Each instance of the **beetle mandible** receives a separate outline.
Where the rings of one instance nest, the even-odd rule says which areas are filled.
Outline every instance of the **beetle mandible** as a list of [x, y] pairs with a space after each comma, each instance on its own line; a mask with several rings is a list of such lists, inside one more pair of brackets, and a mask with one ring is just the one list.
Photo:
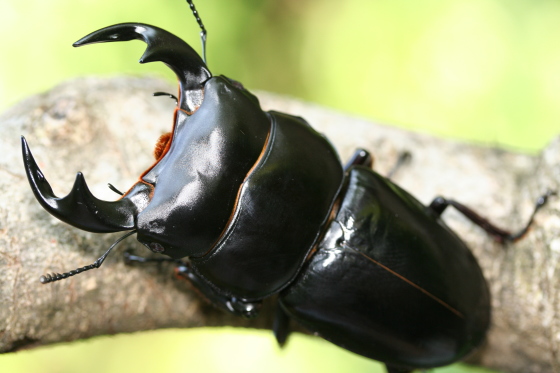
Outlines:
[[[179, 262], [178, 275], [190, 280], [211, 302], [237, 315], [255, 317], [264, 298], [279, 294], [274, 331], [280, 345], [288, 338], [290, 318], [338, 346], [386, 364], [388, 372], [402, 372], [450, 364], [464, 357], [482, 343], [490, 322], [490, 294], [483, 274], [470, 250], [439, 218], [446, 207], [452, 206], [501, 241], [513, 241], [525, 235], [533, 219], [517, 234], [501, 230], [458, 202], [439, 197], [426, 207], [394, 183], [372, 170], [372, 156], [360, 148], [343, 167], [333, 146], [301, 118], [260, 108], [258, 99], [233, 79], [212, 75], [205, 62], [187, 43], [161, 28], [139, 23], [123, 23], [100, 29], [78, 40], [73, 46], [138, 39], [148, 45], [139, 63], [162, 61], [176, 73], [179, 83], [177, 102], [172, 132], [157, 140], [156, 161], [120, 199], [111, 203], [93, 197], [79, 172], [72, 191], [63, 199], [56, 196], [34, 159], [26, 140], [22, 137], [23, 158], [28, 180], [38, 201], [53, 216], [80, 229], [98, 233], [129, 231], [93, 264], [66, 273], [41, 276], [41, 282], [48, 284], [100, 266], [116, 244], [133, 233], [145, 247]], [[205, 56], [206, 30], [191, 0], [187, 0], [200, 26]], [[538, 200], [534, 213], [545, 203], [549, 193]]]

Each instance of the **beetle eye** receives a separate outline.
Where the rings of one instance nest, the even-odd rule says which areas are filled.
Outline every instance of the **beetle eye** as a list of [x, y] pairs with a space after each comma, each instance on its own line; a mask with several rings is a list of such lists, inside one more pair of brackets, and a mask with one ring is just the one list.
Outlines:
[[156, 160], [159, 160], [163, 154], [171, 140], [172, 136], [171, 132], [163, 134], [159, 137], [156, 143], [154, 150], [154, 156]]

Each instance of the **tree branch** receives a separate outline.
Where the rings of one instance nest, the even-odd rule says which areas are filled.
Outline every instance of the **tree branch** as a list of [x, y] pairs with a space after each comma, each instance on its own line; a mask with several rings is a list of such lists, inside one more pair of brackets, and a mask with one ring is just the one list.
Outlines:
[[[118, 253], [130, 249], [142, 255], [148, 253], [133, 239], [125, 240], [100, 269], [55, 284], [41, 285], [37, 279], [44, 273], [66, 271], [89, 264], [96, 260], [118, 236], [87, 233], [61, 223], [43, 210], [34, 198], [26, 180], [19, 147], [19, 135], [25, 135], [38, 162], [58, 195], [65, 195], [70, 189], [77, 171], [83, 171], [94, 194], [104, 199], [115, 199], [116, 195], [105, 184], [111, 181], [119, 190], [126, 190], [153, 161], [152, 150], [157, 137], [171, 128], [174, 101], [150, 97], [154, 91], [174, 91], [160, 80], [132, 78], [98, 79], [91, 78], [71, 81], [44, 94], [30, 98], [1, 115], [0, 211], [0, 352], [102, 335], [168, 327], [189, 327], [227, 325], [257, 328], [271, 328], [272, 302], [268, 302], [259, 318], [249, 321], [226, 314], [208, 305], [185, 283], [173, 279], [169, 265], [126, 266]], [[343, 115], [323, 108], [260, 92], [262, 107], [303, 116], [317, 129], [327, 135], [345, 160], [357, 146], [369, 149], [376, 157], [375, 167], [382, 175], [390, 169], [401, 151], [411, 151], [413, 161], [400, 169], [394, 180], [427, 204], [436, 195], [452, 197], [474, 208], [505, 228], [521, 227], [530, 214], [535, 198], [548, 189], [560, 190], [560, 138], [555, 140], [540, 156], [532, 156], [451, 141], [383, 126]], [[554, 198], [537, 216], [535, 226], [524, 240], [505, 247], [495, 243], [478, 228], [455, 212], [445, 212], [444, 218], [470, 246], [481, 263], [493, 293], [493, 326], [486, 345], [472, 359], [482, 365], [514, 372], [560, 372], [560, 198]]]

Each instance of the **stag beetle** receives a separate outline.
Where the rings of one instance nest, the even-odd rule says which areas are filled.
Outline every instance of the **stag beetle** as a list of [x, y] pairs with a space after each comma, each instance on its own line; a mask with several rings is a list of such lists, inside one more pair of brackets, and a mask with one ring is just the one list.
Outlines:
[[[437, 367], [457, 361], [480, 345], [490, 324], [490, 294], [481, 270], [470, 250], [439, 218], [446, 207], [452, 206], [501, 241], [513, 241], [524, 235], [533, 219], [517, 234], [501, 230], [460, 203], [439, 197], [426, 207], [400, 187], [372, 170], [372, 156], [360, 148], [343, 168], [332, 144], [301, 118], [275, 111], [263, 112], [256, 97], [235, 80], [211, 74], [204, 60], [187, 43], [161, 28], [139, 23], [123, 23], [100, 29], [75, 42], [74, 46], [139, 39], [148, 45], [139, 63], [162, 61], [176, 73], [180, 85], [177, 101], [172, 132], [157, 141], [156, 161], [122, 197], [113, 203], [96, 199], [89, 190], [82, 174], [78, 173], [72, 191], [63, 199], [56, 196], [34, 159], [25, 138], [22, 137], [23, 160], [30, 185], [38, 201], [51, 214], [76, 228], [99, 233], [129, 231], [93, 264], [66, 273], [41, 276], [41, 283], [53, 282], [100, 266], [116, 243], [133, 234], [150, 250], [179, 261], [178, 273], [189, 280], [215, 304], [239, 316], [256, 317], [263, 299], [278, 294], [278, 309], [273, 329], [280, 345], [284, 343], [289, 333], [290, 318], [338, 346], [385, 363], [389, 372], [408, 372], [415, 368]], [[188, 0], [200, 27], [205, 51], [206, 31], [192, 2]], [[550, 193], [540, 198], [532, 215], [545, 203]]]

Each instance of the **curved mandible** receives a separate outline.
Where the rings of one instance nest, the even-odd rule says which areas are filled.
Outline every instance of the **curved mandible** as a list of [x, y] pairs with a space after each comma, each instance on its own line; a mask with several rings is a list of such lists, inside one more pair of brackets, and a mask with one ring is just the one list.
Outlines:
[[174, 35], [158, 27], [139, 23], [123, 23], [106, 27], [96, 31], [82, 38], [72, 45], [76, 47], [96, 43], [126, 41], [135, 39], [144, 41], [148, 47], [138, 62], [143, 63], [158, 61], [163, 62], [173, 70], [177, 76], [180, 84], [179, 108], [188, 112], [194, 112], [202, 102], [203, 94], [203, 85], [212, 75], [201, 58], [186, 42]]
[[50, 185], [39, 168], [32, 154], [25, 138], [22, 135], [22, 154], [28, 180], [35, 196], [40, 203], [50, 214], [63, 221], [78, 228], [95, 233], [103, 233], [129, 230], [134, 228], [138, 211], [143, 209], [149, 201], [150, 186], [139, 183], [139, 188], [134, 188], [124, 197], [117, 201], [112, 202], [100, 200], [93, 196], [86, 183], [82, 173], [78, 173], [71, 191], [67, 196], [60, 198], [55, 195]]

